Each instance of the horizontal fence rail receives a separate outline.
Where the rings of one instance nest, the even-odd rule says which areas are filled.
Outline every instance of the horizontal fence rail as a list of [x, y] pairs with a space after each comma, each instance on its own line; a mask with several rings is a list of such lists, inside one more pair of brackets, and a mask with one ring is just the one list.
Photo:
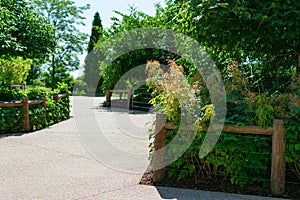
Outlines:
[[[11, 107], [22, 107], [23, 123], [23, 127], [26, 132], [28, 132], [30, 129], [29, 116], [29, 106], [34, 105], [41, 105], [44, 109], [44, 118], [46, 122], [46, 97], [42, 97], [44, 98], [40, 100], [30, 100], [27, 98], [22, 98], [22, 101], [20, 102], [8, 102], [0, 103], [0, 107], [6, 108]], [[63, 98], [68, 97], [68, 93], [64, 93], [66, 94], [55, 94], [53, 95], [53, 99], [57, 102], [59, 99]]]
[[[272, 151], [271, 176], [270, 185], [272, 194], [276, 196], [281, 196], [285, 191], [286, 163], [284, 157], [286, 148], [285, 135], [285, 131], [283, 127], [283, 120], [274, 119], [273, 127], [262, 128], [257, 126], [239, 126], [228, 124], [226, 124], [222, 127], [217, 127], [219, 126], [211, 127], [215, 130], [218, 130], [229, 133], [244, 134], [248, 134], [263, 135], [272, 136]], [[163, 163], [165, 162], [164, 158], [155, 157], [155, 151], [160, 149], [164, 147], [168, 131], [177, 129], [177, 127], [169, 123], [165, 124], [166, 114], [156, 113], [156, 124], [155, 131], [156, 133], [154, 141], [154, 156], [153, 158], [155, 163], [158, 162]], [[166, 176], [165, 169], [161, 169], [153, 171], [153, 182], [159, 182], [163, 180]], [[194, 130], [194, 128], [191, 124], [190, 126], [184, 127], [185, 130]]]
[[[135, 90], [134, 89], [122, 90], [107, 90], [106, 93], [106, 97], [105, 106], [110, 107], [113, 105], [113, 107], [130, 109], [135, 110], [145, 111], [149, 111], [152, 105], [148, 102], [152, 99], [149, 92], [143, 92], [139, 91], [141, 90], [140, 88]], [[119, 100], [114, 101], [113, 100], [113, 104], [111, 99], [113, 93], [115, 93], [119, 94]], [[123, 94], [127, 95], [127, 103], [126, 101], [122, 99]]]
[[126, 108], [131, 109], [132, 96], [133, 90], [131, 89], [127, 89], [129, 90], [107, 90], [106, 93], [106, 97], [105, 106], [110, 107], [111, 105], [111, 99], [112, 93], [119, 93], [120, 95], [120, 99], [124, 93], [128, 95]]

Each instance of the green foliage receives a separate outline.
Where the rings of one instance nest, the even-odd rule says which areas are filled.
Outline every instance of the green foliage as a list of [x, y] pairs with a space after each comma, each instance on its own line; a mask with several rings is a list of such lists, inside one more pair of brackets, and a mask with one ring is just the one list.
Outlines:
[[[125, 31], [141, 28], [150, 27], [155, 27], [159, 23], [143, 12], [139, 12], [136, 8], [130, 7], [128, 15], [115, 11], [119, 15], [118, 19], [117, 17], [112, 18], [113, 24], [106, 32], [106, 38], [114, 38], [114, 42], [119, 43], [115, 49], [111, 49], [108, 51], [103, 51], [102, 41], [99, 41], [95, 49], [96, 51], [103, 52], [105, 58], [113, 58], [120, 52], [126, 52], [119, 56], [108, 66], [107, 66], [105, 61], [100, 63], [100, 74], [103, 79], [102, 90], [108, 90], [113, 89], [121, 77], [127, 72], [135, 67], [142, 65], [146, 65], [147, 61], [156, 60], [163, 64], [168, 64], [168, 60], [179, 57], [178, 55], [159, 49], [145, 48], [145, 44], [138, 43], [135, 41], [147, 41], [151, 45], [151, 35], [143, 34], [137, 34], [135, 39], [134, 37], [129, 43], [128, 38], [113, 37]], [[162, 45], [167, 45], [169, 41], [165, 37]], [[139, 49], [132, 48], [137, 46], [135, 45], [140, 45]], [[126, 45], [122, 42], [122, 40], [126, 40]], [[128, 50], [133, 50], [129, 52]]]
[[27, 97], [27, 94], [19, 89], [18, 88], [14, 88], [11, 90], [7, 87], [0, 87], [0, 103], [1, 101], [4, 102], [18, 101], [20, 100]]
[[[198, 157], [198, 153], [206, 133], [208, 123], [203, 120], [206, 118], [200, 118], [198, 123], [199, 127], [199, 131], [195, 139], [192, 144], [183, 156], [169, 166], [168, 173], [169, 176], [175, 176], [179, 179], [194, 175], [196, 184], [197, 183], [199, 175], [203, 174], [212, 179], [225, 180], [230, 179], [231, 183], [237, 185], [250, 185], [256, 183], [260, 183], [264, 186], [269, 186], [272, 142], [270, 136], [250, 135], [249, 136], [232, 134], [222, 133], [221, 137], [211, 153], [206, 156], [203, 160]], [[228, 99], [228, 110], [226, 123], [245, 125], [253, 123], [262, 126], [272, 126], [275, 114], [273, 108], [281, 105], [281, 107], [288, 105], [285, 110], [285, 115], [279, 115], [282, 113], [276, 113], [277, 117], [285, 117], [286, 145], [286, 151], [285, 158], [288, 165], [287, 172], [287, 176], [294, 181], [299, 181], [300, 176], [300, 150], [299, 141], [300, 133], [299, 124], [300, 112], [299, 105], [300, 101], [299, 96], [295, 97], [288, 95], [288, 101], [282, 101], [282, 95], [276, 97], [279, 99], [271, 100], [265, 94], [253, 96], [253, 105], [245, 104], [246, 100], [236, 95], [237, 98]], [[175, 137], [176, 131], [168, 132], [167, 144]], [[264, 106], [265, 110], [260, 108]]]
[[[215, 113], [214, 105], [208, 104], [204, 104], [195, 123], [198, 127], [198, 132], [193, 142], [188, 149], [179, 159], [168, 166], [168, 175], [177, 177], [179, 180], [189, 176], [193, 176], [196, 184], [199, 180], [197, 179], [203, 175], [209, 178], [223, 181], [228, 180], [233, 184], [242, 186], [258, 183], [265, 187], [269, 185], [271, 158], [272, 140], [270, 136], [250, 135], [246, 136], [242, 135], [223, 133], [212, 151], [203, 159], [199, 158], [198, 153], [206, 135], [207, 128]], [[298, 130], [300, 112], [299, 108], [300, 102], [299, 96], [294, 94], [284, 94], [269, 96], [266, 94], [259, 94], [251, 92], [249, 87], [242, 74], [237, 69], [232, 69], [230, 79], [227, 80], [228, 98], [228, 110], [226, 118], [226, 123], [242, 125], [247, 125], [251, 124], [258, 125], [263, 127], [272, 126], [275, 116], [286, 119], [290, 124], [285, 126], [287, 127], [287, 150], [286, 159], [294, 173], [299, 177], [299, 147], [298, 143], [300, 134]], [[180, 100], [176, 94], [177, 89], [171, 88], [174, 87], [182, 88], [182, 83], [178, 82], [179, 74], [183, 72], [178, 69], [172, 72], [172, 66], [169, 70], [170, 74], [164, 72], [159, 67], [158, 63], [152, 62], [147, 65], [149, 79], [147, 81], [148, 85], [153, 88], [156, 93], [151, 101], [155, 108], [162, 112], [166, 113], [168, 119], [175, 125], [179, 125], [181, 121], [181, 110], [182, 106], [179, 102]], [[176, 135], [178, 130], [168, 132], [166, 143], [171, 142]], [[198, 90], [206, 90], [206, 88], [202, 88], [200, 83], [197, 89], [195, 83], [192, 91], [200, 91], [195, 94], [207, 94]], [[178, 147], [169, 148], [167, 152], [167, 156], [172, 156]], [[169, 76], [178, 78], [172, 82], [168, 81]], [[280, 107], [284, 109], [286, 115], [282, 115]], [[185, 92], [181, 92], [182, 96], [187, 96]], [[191, 76], [190, 80], [197, 80]], [[186, 142], [183, 137], [181, 143]], [[296, 86], [294, 91], [299, 91]], [[202, 105], [199, 100], [198, 106]], [[191, 101], [191, 107], [195, 108], [192, 103]]]
[[25, 0], [1, 0], [0, 5], [0, 44], [1, 48], [0, 51], [0, 56], [22, 56], [23, 58], [27, 58], [43, 60], [47, 57], [50, 50], [53, 45], [53, 36], [54, 30], [46, 17], [43, 17], [41, 13], [37, 12], [36, 8], [31, 5]]
[[232, 0], [221, 3], [217, 0], [209, 1], [199, 1], [190, 0], [184, 1], [168, 0], [166, 8], [161, 8], [157, 10], [158, 14], [155, 19], [160, 22], [162, 27], [171, 29], [186, 34], [195, 39], [210, 53], [220, 70], [224, 72], [226, 69], [225, 61], [232, 60], [236, 61], [242, 65], [242, 69], [252, 87], [256, 92], [264, 90], [272, 93], [276, 91], [285, 92], [288, 86], [291, 75], [296, 71], [297, 65], [297, 56], [300, 51], [299, 41], [300, 29], [300, 2], [295, 0], [291, 1], [238, 1]]
[[[250, 136], [222, 133], [222, 134], [218, 142], [212, 151], [203, 160], [198, 157], [199, 150], [205, 137], [205, 132], [199, 131], [194, 141], [187, 151], [175, 162], [168, 166], [168, 176], [176, 176], [179, 180], [192, 175], [194, 178], [195, 184], [197, 184], [201, 175], [204, 175], [212, 180], [218, 180], [221, 182], [230, 179], [231, 183], [237, 185], [250, 185], [254, 183], [261, 183], [266, 187], [269, 183], [271, 156], [271, 141], [269, 137], [265, 136]], [[176, 134], [176, 131], [168, 132], [167, 143], [171, 141]]]
[[87, 51], [88, 51], [89, 54], [94, 48], [94, 45], [98, 42], [100, 41], [98, 40], [103, 40], [103, 28], [99, 13], [97, 11], [94, 16], [93, 22], [92, 23], [92, 27], [91, 34], [89, 42]]
[[[29, 105], [29, 115], [30, 131], [34, 131], [70, 118], [70, 101], [69, 97], [64, 98], [60, 98], [57, 103], [53, 98], [54, 91], [50, 93], [45, 90], [35, 88], [31, 88], [25, 91], [26, 92], [16, 89], [10, 90], [6, 88], [0, 87], [0, 101], [9, 102], [20, 102], [22, 98], [29, 98], [29, 100], [41, 100], [45, 95], [46, 99], [46, 119], [44, 113], [44, 108], [40, 105]], [[23, 120], [22, 107], [0, 107], [0, 134], [7, 133], [14, 133], [23, 131]], [[68, 88], [66, 84], [60, 84], [55, 92], [64, 93], [68, 92]]]
[[49, 70], [51, 75], [51, 82], [52, 90], [54, 90], [57, 82], [55, 82], [56, 74], [56, 70], [66, 73], [78, 69], [80, 61], [77, 55], [83, 53], [84, 49], [85, 40], [87, 39], [87, 35], [80, 32], [76, 25], [84, 25], [83, 20], [85, 19], [83, 16], [83, 12], [89, 8], [89, 3], [85, 6], [79, 7], [75, 6], [75, 2], [68, 0], [35, 0], [31, 3], [36, 6], [40, 12], [44, 14], [45, 18], [46, 16], [55, 30], [54, 34], [54, 44], [51, 49], [51, 57], [48, 61]]
[[152, 99], [151, 94], [153, 91], [145, 85], [140, 85], [136, 87], [132, 86], [135, 84], [130, 84], [129, 88], [135, 88], [133, 94], [132, 98], [133, 104], [133, 105], [132, 109], [141, 110], [149, 111], [151, 106], [150, 102], [148, 102]]
[[[57, 86], [60, 83], [64, 83], [68, 85], [70, 92], [73, 88], [74, 80], [73, 78], [67, 69], [63, 67], [57, 67], [55, 71], [55, 76], [54, 80]], [[50, 69], [48, 69], [48, 71], [43, 74], [44, 82], [46, 87], [51, 88], [52, 86], [52, 73]]]
[[288, 177], [291, 178], [296, 181], [300, 182], [300, 142], [299, 144], [300, 138], [300, 129], [299, 125], [300, 123], [300, 110], [298, 107], [297, 113], [298, 111], [297, 117], [291, 117], [290, 119], [286, 120], [284, 126], [285, 126], [286, 138], [286, 142], [287, 142], [286, 146], [286, 150], [285, 159], [289, 168], [292, 169], [292, 173], [288, 173]]
[[33, 62], [29, 71], [28, 75], [26, 79], [26, 85], [34, 86], [38, 87], [41, 86], [45, 86], [44, 79], [44, 77], [42, 75], [43, 70], [41, 66], [41, 64], [44, 62], [39, 62], [35, 60], [33, 60]]
[[[234, 124], [243, 126], [251, 124], [263, 127], [271, 126], [275, 118], [284, 119], [287, 136], [287, 145], [286, 160], [292, 170], [291, 176], [299, 176], [299, 138], [300, 134], [299, 130], [299, 76], [295, 75], [298, 82], [293, 89], [292, 79], [297, 70], [297, 57], [300, 51], [299, 37], [300, 33], [300, 2], [295, 0], [287, 1], [276, 0], [272, 1], [237, 1], [231, 0], [224, 2], [216, 0], [167, 0], [167, 8], [157, 7], [155, 17], [150, 17], [143, 13], [133, 9], [129, 15], [118, 13], [122, 19], [114, 18], [113, 24], [106, 34], [111, 37], [123, 31], [146, 27], [153, 27], [168, 28], [185, 34], [197, 40], [206, 51], [211, 55], [223, 76], [227, 92], [227, 110], [226, 123]], [[258, 182], [267, 187], [270, 174], [270, 155], [271, 143], [269, 139], [263, 136], [242, 136], [222, 133], [221, 138], [212, 152], [204, 159], [199, 159], [198, 154], [209, 120], [213, 113], [211, 107], [205, 107], [210, 105], [209, 94], [206, 88], [202, 87], [199, 92], [195, 93], [200, 100], [197, 104], [204, 109], [198, 113], [199, 118], [196, 124], [200, 126], [195, 140], [185, 154], [170, 166], [169, 175], [176, 176], [180, 179], [193, 174], [197, 183], [197, 173], [203, 173], [212, 178], [224, 178], [228, 177], [233, 184], [248, 185]], [[154, 50], [148, 51], [143, 49], [124, 55], [110, 66], [101, 67], [107, 71], [103, 72], [104, 84], [104, 89], [111, 89], [121, 76], [132, 67], [146, 62], [141, 57], [162, 61], [167, 58], [174, 59], [188, 70], [183, 79], [190, 83], [194, 81], [195, 70], [186, 60]], [[180, 87], [180, 84], [163, 84], [162, 75], [165, 72], [159, 71], [149, 76], [148, 84], [153, 90], [154, 98], [150, 101], [158, 110], [166, 113], [170, 121], [178, 125], [181, 119], [182, 110], [176, 92], [172, 92], [172, 87]], [[153, 51], [160, 55], [168, 55], [172, 57], [163, 56], [161, 60], [154, 56], [150, 57]], [[169, 132], [167, 142], [171, 141], [174, 136], [175, 132]], [[211, 108], [206, 111], [209, 116], [205, 115], [206, 108]], [[126, 48], [130, 49], [130, 42]], [[110, 52], [105, 56], [110, 57]]]
[[266, 94], [259, 94], [254, 100], [253, 104], [250, 104], [251, 108], [254, 109], [255, 109], [255, 114], [254, 118], [251, 119], [251, 122], [256, 122], [258, 126], [263, 127], [273, 126], [272, 125], [273, 120], [274, 122], [274, 111], [273, 107], [269, 104], [269, 99], [268, 99]]
[[99, 13], [97, 12], [96, 11], [92, 24], [92, 28], [87, 50], [88, 54], [85, 59], [84, 66], [84, 80], [87, 84], [88, 88], [88, 92], [92, 94], [99, 93], [103, 80], [100, 75], [100, 71], [99, 66], [100, 61], [104, 59], [104, 54], [98, 51], [93, 51], [96, 44], [103, 41], [104, 39], [104, 31], [100, 17]]
[[47, 126], [47, 119], [45, 119], [44, 114], [44, 108], [40, 105], [31, 105], [33, 106], [29, 106], [29, 119], [30, 129], [31, 131], [35, 131], [43, 128]]
[[56, 88], [54, 92], [57, 93], [68, 93], [69, 90], [68, 89], [69, 85], [68, 87], [68, 84], [64, 83], [58, 83], [58, 87]]
[[22, 131], [22, 125], [23, 120], [22, 113], [22, 108], [18, 107], [14, 107], [4, 108], [0, 107], [0, 133], [18, 132]]
[[46, 113], [47, 115], [47, 121], [48, 125], [52, 125], [56, 123], [60, 122], [69, 118], [70, 118], [70, 107], [69, 102], [70, 104], [70, 99], [68, 98], [59, 99], [57, 103], [55, 100], [54, 100], [52, 95], [49, 95], [46, 97], [47, 101]]
[[104, 59], [104, 57], [103, 53], [96, 50], [92, 51], [86, 56], [84, 63], [84, 67], [85, 69], [84, 72], [84, 80], [86, 83], [88, 88], [88, 92], [92, 94], [94, 94], [100, 90], [103, 82], [103, 78], [100, 75], [100, 61]]
[[[212, 151], [203, 159], [199, 158], [198, 154], [205, 137], [208, 126], [214, 115], [213, 105], [208, 105], [203, 108], [203, 113], [197, 122], [198, 128], [198, 132], [193, 142], [184, 154], [179, 159], [168, 166], [168, 176], [176, 176], [179, 180], [189, 176], [193, 176], [196, 185], [200, 181], [199, 178], [204, 175], [213, 180], [226, 181], [229, 179], [232, 184], [241, 186], [246, 185], [250, 185], [256, 183], [261, 183], [263, 187], [269, 185], [271, 154], [271, 137], [267, 136], [251, 135], [247, 136], [243, 135], [222, 133], [220, 138]], [[166, 142], [169, 143], [177, 135], [177, 130], [168, 132], [168, 134]], [[175, 152], [169, 151], [167, 153], [172, 155]], [[244, 116], [238, 113], [237, 115], [242, 117]]]
[[26, 91], [27, 98], [30, 100], [40, 100], [44, 97], [45, 97], [47, 93], [48, 92], [44, 90], [39, 88], [27, 88]]
[[[69, 96], [66, 98], [61, 98], [57, 101], [59, 102], [55, 102], [56, 104], [56, 110], [57, 114], [56, 115], [57, 121], [55, 122], [59, 122], [67, 119], [70, 118], [70, 100]], [[65, 94], [65, 93], [69, 94], [68, 85], [64, 83], [59, 83], [57, 88], [54, 92], [58, 93], [59, 94]]]
[[[183, 74], [184, 70], [182, 66], [178, 66], [174, 61], [169, 61], [169, 68], [164, 72], [159, 63], [160, 62], [154, 61], [156, 62], [148, 62], [146, 66], [146, 72], [148, 77], [146, 81], [147, 86], [153, 90], [153, 94], [154, 98], [149, 102], [154, 105], [155, 109], [160, 112], [166, 113], [167, 117], [176, 125], [180, 124], [182, 120], [186, 123], [194, 124], [197, 117], [202, 115], [203, 113], [201, 108], [202, 104], [201, 99], [196, 95], [197, 89], [192, 87], [186, 80]], [[182, 119], [181, 116], [185, 116]]]
[[72, 95], [82, 95], [86, 94], [87, 90], [87, 84], [84, 80], [84, 76], [81, 76], [74, 80], [74, 87]]
[[1, 73], [0, 80], [0, 86], [3, 86], [8, 87], [12, 84], [24, 84], [25, 81], [31, 66], [32, 62], [32, 60], [28, 59], [25, 60], [20, 57], [16, 57], [18, 58], [11, 58], [7, 60], [5, 59], [1, 59], [0, 57], [0, 75]]

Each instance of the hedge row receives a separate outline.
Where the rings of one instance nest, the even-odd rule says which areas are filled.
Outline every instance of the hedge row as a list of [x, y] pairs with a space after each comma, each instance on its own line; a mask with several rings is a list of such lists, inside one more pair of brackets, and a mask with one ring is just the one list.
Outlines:
[[[46, 96], [46, 121], [44, 115], [44, 108], [40, 105], [33, 105], [29, 106], [29, 117], [30, 131], [35, 131], [46, 127], [70, 118], [70, 101], [69, 97], [61, 98], [56, 102], [53, 97], [54, 93], [58, 93], [60, 94], [68, 92], [66, 88], [63, 85], [56, 90], [52, 92], [48, 92], [43, 89], [39, 89], [35, 88], [24, 91], [17, 89], [11, 89], [0, 87], [0, 102], [19, 102], [23, 98], [27, 98], [30, 100], [39, 100]], [[22, 107], [0, 107], [0, 134], [24, 132], [23, 125], [24, 121], [22, 113]]]

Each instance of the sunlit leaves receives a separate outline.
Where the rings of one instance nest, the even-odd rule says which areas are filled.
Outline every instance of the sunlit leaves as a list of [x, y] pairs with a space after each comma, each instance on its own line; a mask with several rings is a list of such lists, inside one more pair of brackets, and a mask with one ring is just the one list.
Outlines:
[[0, 5], [0, 55], [9, 56], [21, 56], [26, 58], [37, 59], [45, 59], [50, 51], [50, 49], [53, 44], [53, 39], [52, 35], [53, 31], [52, 27], [47, 19], [37, 12], [36, 9], [24, 0], [1, 0]]

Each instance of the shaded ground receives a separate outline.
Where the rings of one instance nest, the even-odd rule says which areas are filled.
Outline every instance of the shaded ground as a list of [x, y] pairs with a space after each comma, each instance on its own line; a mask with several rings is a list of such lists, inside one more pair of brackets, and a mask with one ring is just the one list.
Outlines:
[[[188, 189], [192, 189], [208, 191], [221, 192], [240, 194], [253, 195], [267, 197], [272, 197], [271, 192], [269, 187], [263, 188], [260, 184], [256, 184], [248, 186], [242, 186], [232, 185], [229, 180], [223, 180], [221, 181], [218, 179], [211, 180], [204, 176], [200, 177], [197, 177], [197, 183], [195, 183], [195, 177], [188, 177], [182, 180], [178, 181], [176, 177], [168, 178], [159, 183], [153, 184], [152, 178], [153, 172], [149, 167], [144, 174], [142, 178], [140, 183], [146, 185], [150, 185], [166, 187], [171, 187]], [[300, 199], [300, 184], [296, 184], [286, 183], [286, 189], [285, 194], [281, 198], [291, 199], [298, 200]]]

